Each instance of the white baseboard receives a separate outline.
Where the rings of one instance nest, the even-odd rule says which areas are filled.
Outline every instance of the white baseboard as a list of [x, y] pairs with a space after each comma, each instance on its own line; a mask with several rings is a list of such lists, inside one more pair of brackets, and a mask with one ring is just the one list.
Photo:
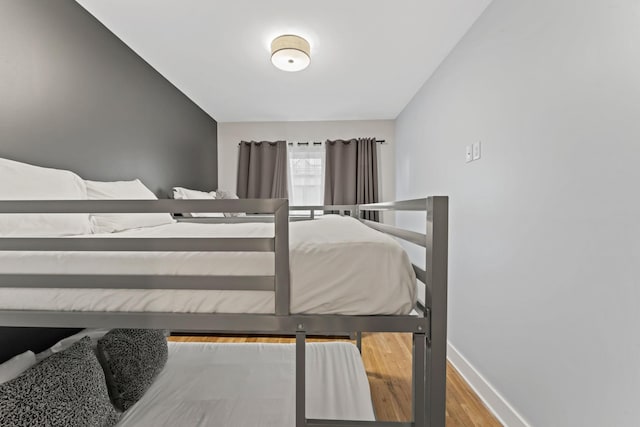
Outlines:
[[449, 341], [447, 344], [447, 357], [449, 361], [455, 368], [488, 408], [505, 427], [531, 427], [516, 411], [464, 357]]

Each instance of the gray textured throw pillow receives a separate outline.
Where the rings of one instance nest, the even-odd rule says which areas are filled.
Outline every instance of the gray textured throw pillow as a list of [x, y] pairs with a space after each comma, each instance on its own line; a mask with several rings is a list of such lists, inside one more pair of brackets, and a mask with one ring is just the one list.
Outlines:
[[104, 369], [108, 388], [113, 404], [119, 409], [123, 411], [128, 409], [140, 399], [161, 371], [166, 363], [168, 355], [168, 349], [165, 331], [159, 330], [125, 329], [114, 329], [99, 340], [97, 349], [98, 355]]
[[38, 426], [83, 427], [88, 426], [103, 427], [116, 425], [119, 416], [109, 400], [103, 370], [96, 358], [89, 338], [84, 338], [62, 352], [54, 354], [29, 369], [16, 378], [0, 386], [0, 427], [27, 427]]

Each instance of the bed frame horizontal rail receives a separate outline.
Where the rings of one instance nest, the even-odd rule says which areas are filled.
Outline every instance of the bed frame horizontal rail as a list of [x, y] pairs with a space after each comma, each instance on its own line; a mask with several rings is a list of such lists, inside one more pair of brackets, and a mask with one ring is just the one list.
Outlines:
[[299, 206], [290, 206], [289, 209], [291, 211], [299, 211], [320, 210], [346, 211], [355, 211], [357, 205], [301, 205]]
[[288, 204], [287, 199], [248, 199], [194, 200], [180, 200], [165, 199], [161, 200], [32, 200], [0, 201], [0, 213], [5, 214], [61, 213], [158, 213], [191, 212], [204, 213], [245, 212], [268, 214], [274, 214], [282, 207]]
[[0, 310], [0, 325], [8, 326], [40, 327], [44, 325], [51, 327], [76, 327], [80, 325], [89, 328], [140, 328], [163, 329], [179, 332], [235, 333], [250, 334], [293, 334], [302, 331], [308, 334], [325, 333], [341, 334], [347, 331], [378, 332], [426, 332], [429, 327], [429, 319], [416, 316], [402, 316], [398, 315], [380, 316], [314, 315], [290, 315], [280, 316], [272, 314], [170, 313], [142, 312], [103, 312], [19, 310]]
[[403, 229], [393, 226], [373, 221], [361, 219], [364, 224], [376, 230], [399, 238], [422, 247], [427, 248], [427, 238], [426, 234], [416, 232]]
[[423, 269], [412, 263], [412, 266], [418, 280], [425, 284], [427, 284], [427, 272]]
[[0, 238], [0, 251], [101, 251], [190, 252], [273, 252], [275, 248], [274, 238], [138, 238], [70, 238], [66, 237], [60, 238], [36, 238], [27, 237], [23, 238]]
[[360, 421], [338, 420], [329, 420], [307, 419], [305, 426], [308, 427], [362, 427], [414, 427], [416, 423], [410, 422], [377, 421]]
[[155, 289], [184, 290], [218, 290], [275, 291], [275, 276], [241, 276], [171, 275], [162, 276], [158, 275], [119, 275], [45, 274], [0, 274], [0, 288], [60, 288], [103, 289], [138, 289], [151, 290]]
[[[256, 215], [237, 216], [229, 217], [203, 217], [181, 216], [174, 216], [174, 219], [181, 223], [220, 224], [249, 223], [273, 223], [275, 218], [271, 215], [267, 215], [260, 214]], [[310, 218], [303, 216], [298, 219], [289, 218], [290, 221], [301, 220], [307, 220]]]
[[369, 204], [363, 204], [358, 206], [361, 211], [425, 211], [427, 208], [427, 199], [413, 199], [411, 200], [398, 201], [390, 202], [384, 202]]

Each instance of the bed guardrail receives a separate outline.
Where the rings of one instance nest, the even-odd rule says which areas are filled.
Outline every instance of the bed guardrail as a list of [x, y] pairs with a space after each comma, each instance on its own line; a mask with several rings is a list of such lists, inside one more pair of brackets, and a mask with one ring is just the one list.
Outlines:
[[357, 216], [357, 205], [309, 205], [307, 206], [303, 205], [301, 206], [290, 206], [289, 208], [290, 212], [296, 212], [296, 216], [291, 217], [299, 220], [308, 219], [315, 219], [316, 215], [316, 211], [320, 211], [322, 215], [326, 212], [335, 213], [342, 216], [348, 215], [349, 216]]
[[[429, 329], [424, 334], [419, 330], [413, 332], [413, 423], [384, 423], [379, 426], [445, 426], [446, 390], [447, 301], [448, 239], [448, 196], [437, 196], [422, 199], [356, 205], [292, 206], [290, 210], [311, 212], [307, 219], [314, 219], [314, 211], [331, 212], [353, 216], [371, 228], [389, 235], [419, 246], [425, 249], [425, 269], [412, 263], [417, 279], [425, 285], [425, 294], [422, 301], [418, 300], [416, 308], [420, 316], [429, 320]], [[426, 216], [426, 227], [425, 234], [362, 218], [362, 213], [368, 211], [413, 211], [424, 212]], [[315, 420], [306, 426], [353, 426], [366, 424], [331, 422]], [[360, 337], [358, 333], [358, 344], [360, 347]], [[420, 402], [426, 403], [421, 407]]]
[[[389, 225], [361, 219], [363, 223], [377, 230], [425, 248], [425, 270], [413, 264], [417, 279], [425, 284], [424, 303], [421, 308], [423, 314], [430, 319], [430, 328], [424, 348], [421, 334], [413, 334], [414, 392], [414, 402], [425, 401], [425, 408], [419, 408], [414, 404], [414, 425], [445, 426], [446, 390], [447, 308], [448, 280], [448, 196], [436, 196], [420, 199], [362, 205], [358, 207], [359, 211], [420, 211], [426, 213], [426, 233], [423, 234]], [[425, 380], [421, 382], [421, 366], [417, 366], [425, 356], [426, 358]], [[415, 381], [426, 387], [417, 386]]]
[[[318, 215], [318, 211], [322, 216], [326, 213], [334, 213], [343, 216], [358, 216], [358, 205], [303, 205], [295, 206], [289, 205], [289, 221], [302, 221], [315, 219]], [[234, 223], [257, 222], [273, 222], [275, 217], [261, 214], [248, 209], [246, 216], [204, 217], [200, 217], [186, 216], [182, 214], [173, 217], [180, 222], [203, 223]]]
[[[274, 216], [274, 236], [262, 238], [236, 237], [218, 238], [150, 238], [58, 237], [0, 237], [0, 251], [85, 251], [204, 252], [274, 252], [276, 273], [272, 276], [225, 276], [133, 275], [102, 274], [98, 275], [32, 274], [0, 274], [0, 288], [70, 288], [222, 290], [269, 291], [275, 292], [275, 314], [285, 316], [289, 314], [290, 301], [288, 217], [288, 199], [245, 199], [241, 200], [110, 200], [88, 201], [0, 201], [0, 214], [113, 213], [166, 213], [181, 209], [191, 212], [243, 212], [248, 210]], [[6, 311], [0, 311], [0, 322], [5, 326], [17, 326], [9, 323], [23, 322], [23, 317], [36, 313], [14, 312], [14, 322], [5, 315]], [[59, 316], [55, 313], [43, 312], [41, 316]]]
[[[293, 207], [293, 211], [309, 211], [312, 218], [315, 210], [334, 211], [353, 216], [372, 228], [426, 248], [425, 269], [413, 265], [417, 278], [425, 284], [424, 305], [417, 307], [420, 315], [359, 316], [341, 315], [303, 315], [290, 313], [289, 230], [289, 201], [282, 199], [192, 200], [9, 201], [0, 201], [0, 214], [67, 213], [94, 213], [251, 212], [273, 215], [274, 236], [265, 238], [197, 238], [5, 237], [0, 238], [0, 251], [265, 251], [275, 253], [275, 274], [271, 276], [98, 275], [0, 274], [0, 288], [94, 288], [127, 289], [266, 290], [275, 292], [275, 314], [248, 314], [60, 311], [25, 310], [0, 310], [0, 326], [67, 327], [112, 327], [163, 328], [187, 332], [223, 332], [296, 334], [296, 426], [378, 426], [445, 427], [448, 218], [448, 198], [439, 196], [406, 201], [360, 205]], [[401, 423], [325, 420], [307, 419], [305, 413], [305, 343], [307, 334], [322, 333], [342, 333], [346, 331], [379, 332], [408, 332], [413, 334], [413, 421]], [[426, 213], [426, 231], [421, 233], [362, 219], [361, 214], [366, 211], [421, 211]]]

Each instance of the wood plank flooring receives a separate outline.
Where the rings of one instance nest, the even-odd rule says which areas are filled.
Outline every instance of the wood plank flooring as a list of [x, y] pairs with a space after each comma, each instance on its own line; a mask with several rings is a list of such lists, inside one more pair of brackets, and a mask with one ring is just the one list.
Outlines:
[[[396, 421], [405, 421], [411, 419], [411, 334], [382, 334], [370, 333], [363, 336], [363, 359], [370, 383], [375, 411], [379, 420]], [[495, 427], [502, 426], [487, 409], [454, 368], [449, 363], [447, 374], [447, 427]], [[171, 337], [171, 341], [196, 342], [260, 342], [289, 343], [294, 342], [292, 338], [243, 336], [196, 336], [194, 337]], [[311, 339], [308, 341], [324, 341], [324, 339]]]

